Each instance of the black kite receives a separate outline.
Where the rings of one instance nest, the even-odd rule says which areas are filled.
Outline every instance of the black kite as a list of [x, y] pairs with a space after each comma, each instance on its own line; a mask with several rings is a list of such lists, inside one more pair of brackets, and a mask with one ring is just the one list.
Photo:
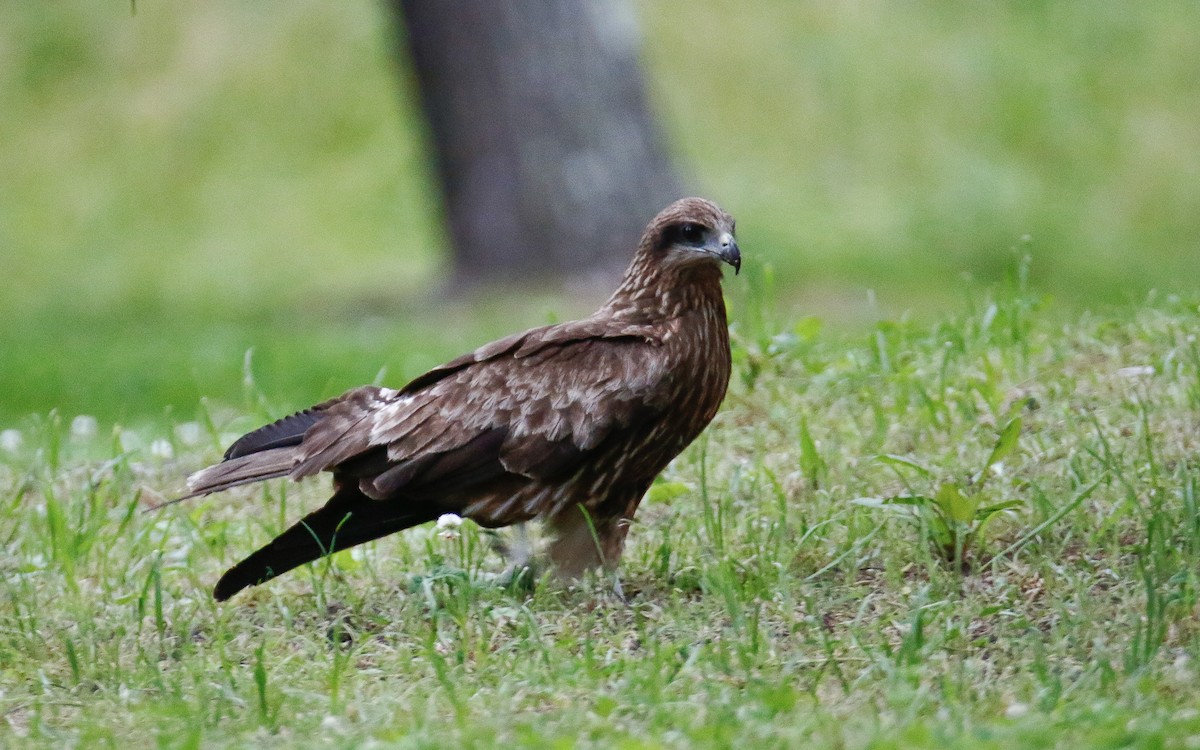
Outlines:
[[688, 197], [669, 206], [650, 222], [618, 289], [597, 312], [581, 320], [537, 328], [501, 339], [421, 375], [399, 390], [366, 385], [242, 436], [228, 449], [222, 462], [193, 474], [188, 480], [189, 498], [284, 475], [297, 480], [328, 470], [333, 476], [334, 494], [327, 503], [225, 573], [213, 592], [218, 601], [320, 557], [454, 512], [491, 528], [542, 518], [553, 535], [547, 554], [559, 575], [571, 577], [598, 565], [614, 566], [621, 555], [629, 523], [653, 479], [710, 423], [725, 395], [732, 365], [719, 263], [741, 266], [732, 217], [710, 201]]

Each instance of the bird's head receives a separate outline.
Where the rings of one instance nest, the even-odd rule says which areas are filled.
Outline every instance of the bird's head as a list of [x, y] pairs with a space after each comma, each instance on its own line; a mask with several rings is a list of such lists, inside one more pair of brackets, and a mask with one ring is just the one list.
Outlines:
[[676, 201], [659, 213], [648, 226], [641, 244], [642, 250], [651, 254], [661, 264], [681, 268], [698, 265], [725, 262], [732, 266], [736, 273], [740, 270], [741, 260], [740, 251], [735, 238], [735, 223], [733, 218], [716, 204], [705, 199], [692, 197]]

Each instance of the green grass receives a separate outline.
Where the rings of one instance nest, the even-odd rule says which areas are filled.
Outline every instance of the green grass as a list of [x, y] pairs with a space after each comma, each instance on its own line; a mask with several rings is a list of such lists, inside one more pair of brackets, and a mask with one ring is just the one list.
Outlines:
[[[672, 465], [639, 514], [623, 564], [624, 604], [602, 580], [567, 590], [544, 584], [527, 595], [494, 588], [482, 575], [502, 567], [481, 531], [467, 525], [455, 539], [416, 529], [302, 569], [219, 606], [207, 594], [221, 571], [326, 496], [324, 482], [245, 489], [144, 514], [143, 506], [179, 491], [185, 473], [215, 458], [226, 437], [261, 417], [214, 408], [209, 426], [172, 423], [111, 435], [49, 418], [22, 423], [20, 448], [0, 455], [0, 744], [41, 746], [652, 747], [1036, 748], [1040, 747], [1187, 748], [1199, 739], [1200, 470], [1196, 459], [1200, 401], [1200, 305], [1160, 296], [1136, 307], [1064, 319], [1027, 290], [989, 295], [972, 290], [962, 311], [928, 324], [886, 318], [863, 334], [830, 333], [816, 319], [781, 320], [754, 297], [737, 311], [735, 377], [725, 408], [703, 438]], [[878, 456], [895, 455], [925, 466], [932, 481], [970, 482], [1015, 416], [1023, 424], [1015, 446], [986, 481], [990, 499], [1020, 506], [992, 521], [970, 552], [968, 573], [939, 559], [929, 529], [851, 501], [927, 491], [922, 477]]]
[[[485, 306], [455, 319], [454, 340], [444, 342], [448, 302], [438, 287], [446, 246], [409, 70], [390, 55], [393, 43], [381, 2], [213, 2], [182, 7], [157, 2], [122, 3], [5, 3], [0, 6], [0, 361], [0, 426], [51, 408], [129, 422], [192, 409], [199, 395], [239, 404], [242, 356], [253, 346], [266, 390], [279, 402], [298, 406], [371, 378], [384, 366], [398, 379], [501, 332], [543, 322], [543, 306]], [[638, 4], [651, 99], [694, 190], [716, 198], [736, 214], [747, 264], [773, 264], [782, 304], [856, 326], [873, 320], [868, 287], [887, 317], [912, 309], [927, 319], [955, 303], [963, 276], [999, 280], [1014, 245], [1034, 252], [1033, 285], [1073, 309], [1140, 300], [1148, 289], [1189, 292], [1200, 272], [1200, 148], [1199, 5], [1187, 2], [1136, 3], [1100, 8], [1085, 4], [1006, 4], [761, 2], [749, 13], [741, 3], [694, 4], [659, 0]]]
[[[383, 376], [392, 385], [493, 336], [575, 313], [585, 302], [503, 291], [447, 300], [438, 285], [446, 248], [408, 73], [389, 59], [390, 37], [377, 2], [163, 5], [3, 3], [0, 38], [0, 454], [0, 745], [80, 746], [715, 747], [1196, 747], [1200, 742], [1197, 605], [1200, 352], [1194, 279], [1200, 271], [1198, 9], [1194, 3], [976, 5], [788, 2], [695, 5], [662, 0], [638, 5], [652, 99], [694, 185], [735, 212], [748, 267], [730, 284], [738, 369], [726, 407], [704, 438], [673, 465], [638, 515], [623, 569], [625, 604], [602, 582], [513, 594], [483, 582], [501, 564], [478, 528], [449, 540], [419, 529], [313, 565], [218, 607], [207, 595], [220, 572], [326, 496], [323, 482], [245, 490], [145, 514], [238, 433], [281, 413]], [[855, 499], [942, 498], [946, 527], [975, 533], [960, 565], [948, 565], [937, 517]], [[1016, 247], [1035, 255], [1025, 280], [992, 297], [962, 279], [1000, 280]], [[979, 528], [947, 485], [985, 506], [1017, 503]], [[1015, 450], [979, 476], [1007, 425], [1021, 419]]]

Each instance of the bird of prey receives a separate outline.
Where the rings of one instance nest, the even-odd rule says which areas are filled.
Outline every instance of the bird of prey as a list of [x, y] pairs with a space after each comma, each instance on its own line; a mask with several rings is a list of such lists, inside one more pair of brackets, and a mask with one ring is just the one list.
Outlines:
[[712, 420], [726, 393], [731, 364], [720, 264], [741, 268], [732, 217], [708, 199], [686, 198], [669, 205], [649, 223], [617, 290], [597, 312], [580, 320], [536, 328], [492, 342], [419, 376], [400, 389], [365, 385], [244, 435], [229, 447], [223, 461], [188, 477], [189, 498], [285, 475], [296, 481], [328, 470], [333, 476], [333, 495], [326, 503], [225, 573], [213, 594], [218, 601], [328, 554], [454, 513], [491, 529], [540, 518], [552, 536], [546, 553], [557, 575], [570, 579], [598, 565], [613, 569], [621, 555], [630, 521], [653, 480]]

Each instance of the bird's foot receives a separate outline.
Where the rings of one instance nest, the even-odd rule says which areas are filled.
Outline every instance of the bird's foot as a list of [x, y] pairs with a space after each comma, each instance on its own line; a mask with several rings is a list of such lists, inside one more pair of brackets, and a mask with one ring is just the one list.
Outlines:
[[624, 604], [629, 604], [629, 601], [624, 592], [619, 574], [619, 573], [613, 571], [612, 578], [614, 595]]
[[504, 570], [491, 578], [491, 583], [499, 587], [515, 593], [531, 593], [536, 586], [539, 575], [538, 567], [528, 560], [520, 563], [513, 563]]

